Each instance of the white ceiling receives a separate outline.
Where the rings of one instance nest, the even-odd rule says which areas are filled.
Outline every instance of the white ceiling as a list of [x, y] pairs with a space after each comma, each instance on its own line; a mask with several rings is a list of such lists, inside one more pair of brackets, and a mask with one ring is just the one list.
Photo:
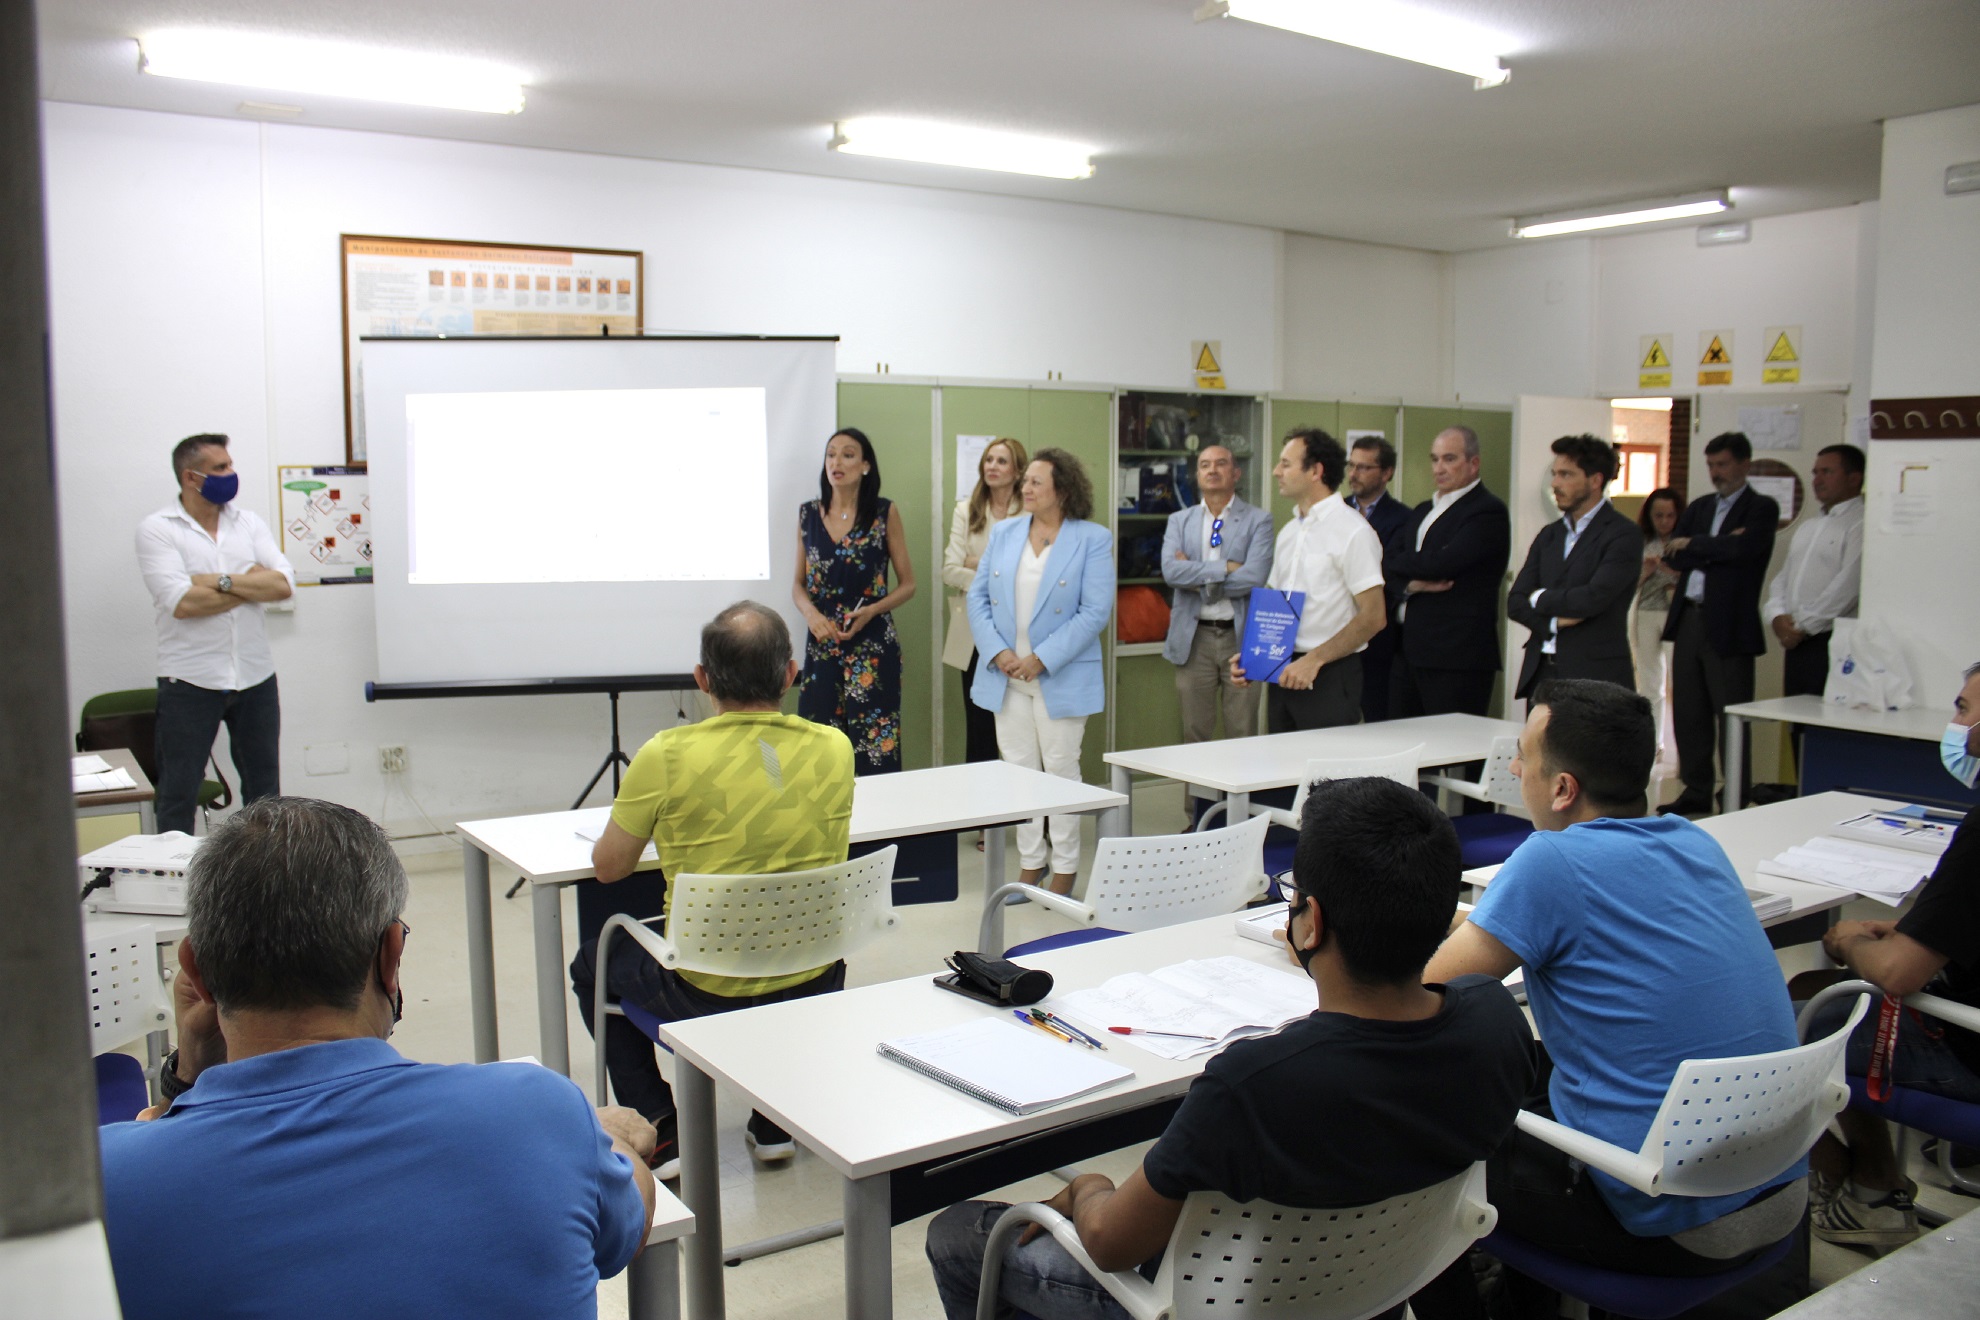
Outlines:
[[[1980, 3], [1957, 0], [1411, 0], [1504, 34], [1510, 84], [1479, 93], [1465, 77], [1233, 20], [1193, 23], [1194, 0], [577, 0], [322, 0], [276, 7], [263, 0], [40, 0], [43, 94], [52, 99], [232, 117], [243, 98], [303, 104], [300, 123], [758, 168], [1091, 203], [1429, 249], [1462, 250], [1505, 243], [1507, 217], [1732, 185], [1739, 217], [1846, 205], [1878, 194], [1880, 120], [1980, 101]], [[483, 56], [528, 72], [527, 110], [511, 117], [393, 107], [210, 86], [140, 75], [133, 38], [150, 30], [211, 25]], [[1073, 183], [848, 157], [824, 149], [833, 120], [884, 112], [1041, 132], [1095, 143], [1097, 175]]]

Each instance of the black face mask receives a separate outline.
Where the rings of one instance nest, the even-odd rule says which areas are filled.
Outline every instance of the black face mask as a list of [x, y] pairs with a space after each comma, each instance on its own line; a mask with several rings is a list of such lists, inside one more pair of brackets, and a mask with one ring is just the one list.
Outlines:
[[[1311, 948], [1302, 947], [1292, 940], [1292, 916], [1289, 909], [1287, 935], [1294, 955], [1299, 962], [1303, 971], [1310, 971], [1310, 964], [1317, 955], [1318, 945]], [[1304, 895], [1296, 897], [1300, 911], [1304, 911], [1306, 901]]]

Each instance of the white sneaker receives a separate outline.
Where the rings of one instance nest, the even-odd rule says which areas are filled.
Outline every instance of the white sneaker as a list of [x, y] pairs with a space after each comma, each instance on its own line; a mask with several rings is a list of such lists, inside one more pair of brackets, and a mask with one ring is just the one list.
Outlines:
[[1879, 1254], [1908, 1244], [1917, 1237], [1919, 1230], [1912, 1189], [1897, 1188], [1870, 1202], [1857, 1197], [1851, 1184], [1836, 1185], [1817, 1177], [1811, 1188], [1811, 1226], [1816, 1237], [1833, 1244], [1870, 1248]]
[[753, 1110], [745, 1131], [745, 1141], [755, 1162], [766, 1165], [788, 1161], [795, 1157], [796, 1144], [789, 1133], [760, 1113]]

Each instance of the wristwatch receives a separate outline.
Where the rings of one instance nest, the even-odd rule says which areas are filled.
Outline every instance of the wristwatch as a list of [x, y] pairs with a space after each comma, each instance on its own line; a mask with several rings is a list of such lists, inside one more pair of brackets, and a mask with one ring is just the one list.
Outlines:
[[176, 1047], [162, 1060], [159, 1078], [160, 1097], [168, 1103], [192, 1088], [195, 1083], [182, 1081], [178, 1076], [177, 1069], [179, 1051]]
[[216, 586], [218, 591], [222, 593], [231, 593], [231, 589], [233, 580], [230, 574], [222, 573], [218, 578]]

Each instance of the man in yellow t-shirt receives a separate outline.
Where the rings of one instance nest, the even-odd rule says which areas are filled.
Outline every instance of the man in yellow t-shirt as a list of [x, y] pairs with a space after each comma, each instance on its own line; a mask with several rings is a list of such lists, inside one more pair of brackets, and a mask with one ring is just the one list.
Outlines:
[[[839, 730], [781, 713], [781, 698], [798, 674], [787, 626], [777, 613], [759, 604], [744, 602], [729, 607], [703, 628], [695, 680], [716, 707], [713, 718], [658, 733], [635, 755], [592, 856], [598, 880], [609, 884], [632, 874], [649, 839], [654, 843], [671, 898], [671, 878], [679, 874], [756, 875], [829, 866], [847, 860], [854, 775], [853, 748]], [[610, 993], [666, 1022], [838, 990], [844, 985], [845, 962], [780, 977], [732, 977], [663, 968], [630, 938], [616, 939], [606, 979]], [[625, 1018], [611, 1017], [603, 1046], [618, 1102], [639, 1111], [660, 1134], [652, 1164], [663, 1179], [678, 1174], [675, 1108], [671, 1089], [659, 1073], [652, 1043]], [[790, 1135], [759, 1113], [752, 1113], [745, 1138], [759, 1163], [789, 1159], [796, 1151]], [[595, 941], [583, 944], [571, 966], [572, 982], [588, 1026], [597, 971]]]

